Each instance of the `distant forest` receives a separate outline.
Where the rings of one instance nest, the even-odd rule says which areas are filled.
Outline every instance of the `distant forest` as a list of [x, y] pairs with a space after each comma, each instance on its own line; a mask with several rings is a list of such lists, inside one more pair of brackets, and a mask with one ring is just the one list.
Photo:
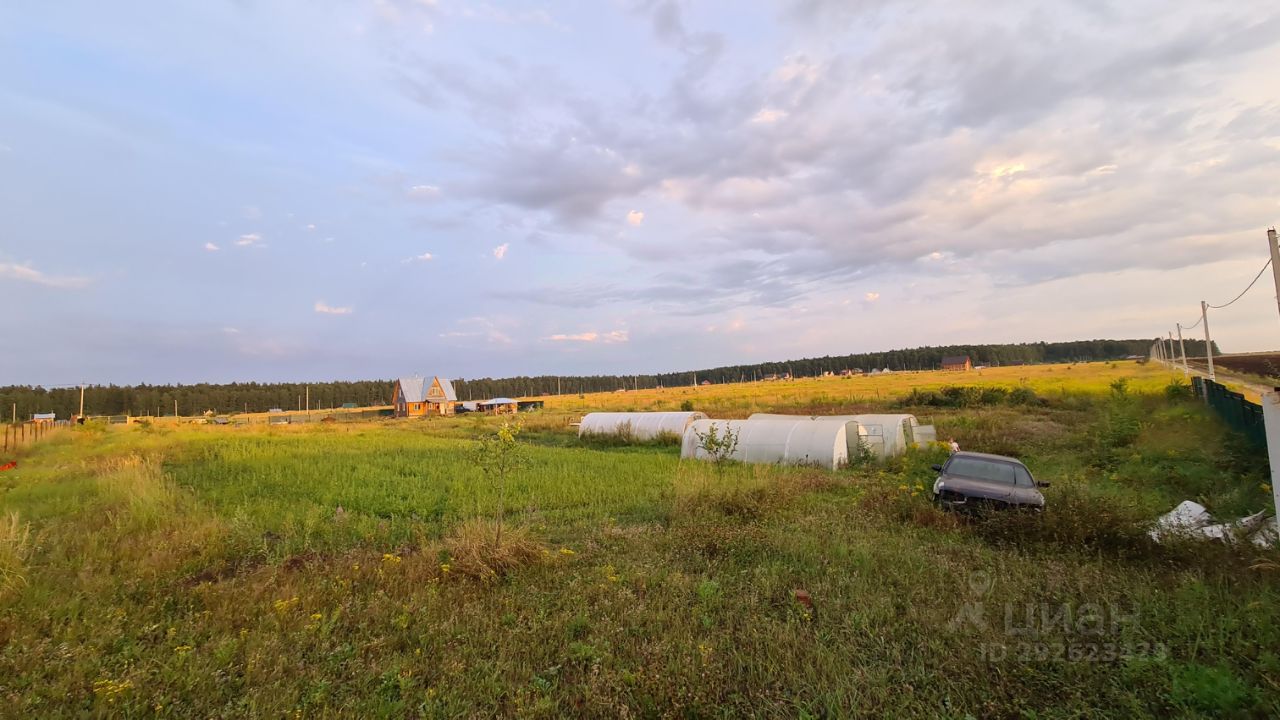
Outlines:
[[[480, 400], [492, 397], [567, 394], [641, 388], [686, 386], [707, 381], [717, 384], [754, 380], [771, 374], [810, 377], [848, 369], [909, 371], [937, 369], [944, 356], [968, 355], [975, 365], [1003, 365], [1111, 360], [1149, 353], [1153, 339], [1136, 339], [985, 345], [938, 346], [731, 366], [683, 372], [641, 375], [547, 376], [453, 380], [460, 400]], [[394, 380], [311, 383], [248, 383], [176, 385], [92, 386], [85, 391], [86, 415], [173, 415], [175, 400], [179, 414], [189, 416], [211, 410], [218, 413], [263, 412], [273, 408], [296, 410], [304, 407], [309, 388], [312, 409], [334, 408], [349, 402], [361, 406], [390, 405]], [[32, 413], [55, 412], [60, 420], [78, 412], [80, 391], [74, 387], [4, 386], [0, 388], [0, 411], [7, 422], [15, 407], [18, 419], [30, 419]], [[1188, 357], [1204, 357], [1204, 341], [1186, 340]]]

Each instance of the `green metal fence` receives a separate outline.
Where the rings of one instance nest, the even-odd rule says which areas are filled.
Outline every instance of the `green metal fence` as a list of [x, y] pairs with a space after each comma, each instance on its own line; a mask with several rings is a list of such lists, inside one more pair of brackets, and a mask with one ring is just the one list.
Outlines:
[[1197, 397], [1207, 398], [1208, 403], [1228, 425], [1245, 436], [1251, 443], [1264, 450], [1267, 446], [1262, 407], [1245, 399], [1242, 394], [1235, 392], [1216, 382], [1200, 377], [1192, 377], [1193, 385]]

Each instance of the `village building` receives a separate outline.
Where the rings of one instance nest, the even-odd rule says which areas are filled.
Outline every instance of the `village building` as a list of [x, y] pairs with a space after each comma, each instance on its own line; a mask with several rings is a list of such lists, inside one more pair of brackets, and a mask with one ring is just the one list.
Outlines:
[[945, 371], [967, 371], [972, 369], [972, 364], [969, 356], [966, 355], [962, 356], [947, 356], [942, 358], [941, 365], [941, 369]]
[[436, 376], [429, 379], [417, 376], [398, 379], [395, 386], [393, 403], [396, 417], [425, 417], [433, 415], [450, 416], [454, 414], [457, 396], [450, 380]]

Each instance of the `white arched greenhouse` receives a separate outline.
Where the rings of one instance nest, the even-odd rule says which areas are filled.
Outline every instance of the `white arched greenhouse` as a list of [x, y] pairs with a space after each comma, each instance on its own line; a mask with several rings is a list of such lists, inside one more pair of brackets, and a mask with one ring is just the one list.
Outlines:
[[920, 425], [915, 415], [905, 414], [863, 414], [853, 416], [866, 430], [869, 437], [881, 436], [884, 450], [884, 457], [892, 457], [903, 453], [910, 445], [924, 445], [936, 440], [936, 427], [931, 425]]
[[852, 415], [818, 416], [805, 416], [763, 413], [755, 413], [750, 416], [748, 420], [793, 421], [801, 421], [835, 423], [846, 425], [846, 437], [848, 458], [852, 460], [859, 456], [860, 448], [865, 448], [873, 457], [880, 458], [886, 457], [883, 437], [879, 434], [871, 435], [866, 428]]
[[594, 412], [584, 416], [578, 428], [579, 437], [590, 435], [628, 435], [635, 440], [646, 441], [655, 439], [661, 435], [666, 434], [681, 438], [689, 424], [696, 420], [706, 419], [706, 414], [699, 412]]
[[699, 445], [699, 433], [704, 435], [714, 426], [721, 435], [727, 430], [735, 432], [739, 443], [730, 458], [749, 463], [813, 465], [835, 470], [849, 462], [847, 424], [832, 422], [814, 422], [805, 417], [800, 420], [753, 419], [749, 420], [698, 420], [692, 423], [684, 433], [681, 454], [682, 459], [711, 459]]

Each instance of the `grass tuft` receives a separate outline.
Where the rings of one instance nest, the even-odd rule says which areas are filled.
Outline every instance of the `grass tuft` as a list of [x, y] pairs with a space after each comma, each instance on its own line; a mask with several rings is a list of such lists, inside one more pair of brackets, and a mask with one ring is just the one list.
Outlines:
[[464, 522], [445, 538], [445, 545], [449, 558], [448, 564], [451, 573], [472, 578], [484, 582], [491, 582], [502, 578], [523, 567], [540, 563], [550, 554], [542, 544], [536, 540], [528, 527], [503, 527], [501, 543], [497, 542], [497, 522], [486, 518], [476, 518]]
[[26, 578], [24, 573], [25, 563], [30, 553], [30, 524], [21, 522], [17, 512], [10, 512], [0, 523], [0, 595], [26, 583]]

